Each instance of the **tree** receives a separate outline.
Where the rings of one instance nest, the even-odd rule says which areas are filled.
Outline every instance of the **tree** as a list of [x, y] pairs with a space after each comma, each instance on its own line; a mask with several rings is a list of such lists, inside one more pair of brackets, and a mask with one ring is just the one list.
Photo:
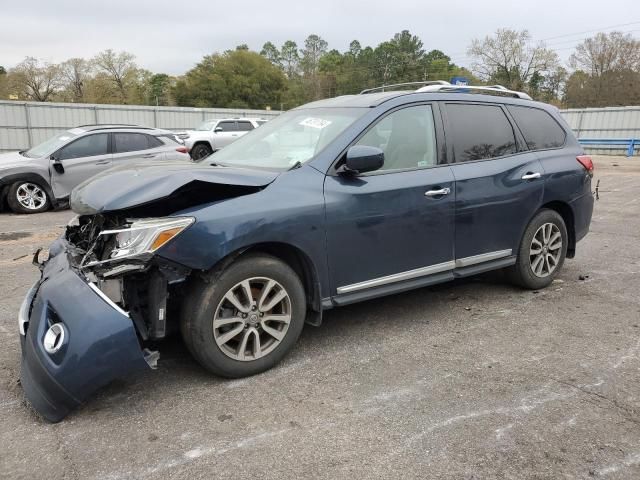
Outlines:
[[565, 102], [567, 106], [572, 108], [623, 105], [635, 105], [640, 104], [640, 41], [634, 39], [631, 35], [618, 32], [611, 32], [607, 34], [601, 33], [587, 39], [576, 47], [576, 51], [571, 55], [569, 63], [575, 70], [568, 80], [565, 95]]
[[289, 40], [287, 40], [283, 45], [280, 52], [280, 57], [285, 73], [290, 80], [298, 73], [300, 58], [296, 42]]
[[280, 103], [282, 94], [285, 87], [286, 79], [282, 71], [270, 63], [267, 59], [255, 52], [243, 50], [234, 50], [220, 54], [206, 55], [203, 60], [178, 81], [173, 91], [178, 105], [205, 107], [263, 108]]
[[93, 67], [90, 62], [82, 58], [72, 58], [60, 64], [61, 81], [62, 79], [63, 88], [67, 91], [68, 95], [73, 102], [84, 102], [84, 94], [85, 84], [87, 80], [91, 75]]
[[595, 36], [587, 39], [577, 46], [575, 51], [570, 57], [569, 63], [573, 69], [583, 71], [592, 76], [600, 76], [613, 71], [640, 71], [640, 40], [635, 40], [629, 33], [615, 32], [599, 33]]
[[472, 70], [480, 76], [482, 80], [493, 83], [498, 83], [515, 90], [528, 90], [530, 80], [539, 81], [539, 76], [544, 77], [559, 66], [559, 59], [555, 52], [546, 48], [542, 43], [534, 44], [528, 31], [524, 30], [520, 32], [508, 29], [500, 29], [492, 36], [488, 36], [481, 40], [477, 39], [473, 40], [468, 52], [473, 59]]
[[162, 74], [152, 74], [149, 80], [147, 103], [153, 105], [160, 105], [165, 106], [170, 105], [171, 99], [171, 95], [172, 79], [169, 75], [160, 73]]
[[316, 34], [310, 34], [305, 41], [304, 47], [301, 51], [301, 57], [300, 64], [304, 78], [304, 82], [307, 86], [311, 95], [308, 99], [312, 100], [322, 98], [322, 81], [319, 74], [320, 62], [321, 57], [327, 52], [328, 43]]
[[260, 53], [263, 56], [268, 60], [274, 65], [282, 69], [282, 66], [280, 52], [276, 46], [271, 42], [267, 41], [264, 45]]
[[107, 75], [109, 79], [113, 82], [120, 96], [122, 104], [127, 102], [127, 91], [128, 83], [135, 75], [135, 70], [137, 70], [137, 66], [134, 61], [135, 56], [127, 52], [121, 52], [117, 53], [110, 49], [108, 49], [96, 55], [93, 61], [98, 69], [102, 72]]
[[5, 67], [4, 67], [0, 65], [0, 75], [5, 75], [7, 73]]
[[41, 63], [35, 58], [31, 57], [27, 57], [10, 71], [12, 83], [17, 91], [21, 91], [24, 97], [31, 100], [44, 102], [49, 100], [59, 87], [61, 78], [59, 66], [47, 63]]

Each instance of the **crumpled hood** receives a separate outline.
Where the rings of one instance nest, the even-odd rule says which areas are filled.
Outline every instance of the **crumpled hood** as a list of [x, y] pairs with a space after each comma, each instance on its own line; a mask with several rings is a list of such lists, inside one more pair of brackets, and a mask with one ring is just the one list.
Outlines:
[[211, 184], [205, 188], [215, 197], [216, 185], [222, 187], [263, 187], [271, 183], [278, 176], [279, 172], [251, 169], [211, 166], [209, 162], [193, 163], [161, 161], [163, 162], [146, 162], [142, 164], [130, 164], [110, 169], [91, 178], [77, 186], [71, 193], [70, 204], [74, 212], [84, 215], [132, 208], [158, 201], [186, 188], [191, 184]]
[[12, 152], [4, 153], [0, 154], [0, 171], [13, 167], [20, 166], [24, 166], [30, 159], [21, 155], [17, 152]]

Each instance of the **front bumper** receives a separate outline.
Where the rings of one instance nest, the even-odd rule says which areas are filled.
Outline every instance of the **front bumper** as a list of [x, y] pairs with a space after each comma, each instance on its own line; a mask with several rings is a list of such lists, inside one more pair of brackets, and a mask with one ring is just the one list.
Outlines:
[[[127, 314], [111, 302], [81, 276], [72, 265], [68, 251], [69, 244], [63, 239], [59, 239], [50, 248], [50, 257], [43, 266], [41, 279], [29, 291], [21, 308], [19, 318], [22, 352], [21, 381], [26, 397], [34, 408], [46, 419], [52, 422], [58, 422], [95, 391], [115, 379], [126, 377], [149, 368], [139, 343], [133, 323]], [[46, 332], [54, 324], [61, 324], [64, 334], [54, 353], [45, 349], [44, 341]]]

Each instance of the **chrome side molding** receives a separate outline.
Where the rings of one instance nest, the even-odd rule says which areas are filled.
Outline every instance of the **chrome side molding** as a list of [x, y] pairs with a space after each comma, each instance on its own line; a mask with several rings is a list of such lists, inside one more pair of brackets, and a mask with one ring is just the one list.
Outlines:
[[345, 294], [366, 289], [385, 285], [416, 278], [427, 276], [452, 270], [508, 257], [512, 255], [512, 249], [504, 249], [506, 250], [495, 251], [449, 261], [429, 266], [398, 273], [357, 283], [339, 287], [337, 289], [338, 294]]

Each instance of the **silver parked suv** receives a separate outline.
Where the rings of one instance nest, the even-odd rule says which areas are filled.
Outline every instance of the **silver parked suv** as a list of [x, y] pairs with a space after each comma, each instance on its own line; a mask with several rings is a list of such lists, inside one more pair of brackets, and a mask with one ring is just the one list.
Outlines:
[[267, 120], [259, 118], [228, 118], [226, 119], [213, 119], [204, 121], [194, 130], [179, 133], [178, 136], [185, 142], [185, 146], [188, 148], [192, 159], [199, 160], [231, 143], [250, 131], [267, 122]]
[[44, 211], [51, 207], [58, 207], [66, 204], [71, 191], [78, 184], [98, 173], [111, 167], [142, 160], [189, 160], [188, 150], [173, 132], [158, 129], [128, 125], [86, 125], [61, 132], [44, 142], [25, 151], [0, 154], [0, 206], [8, 205], [10, 209], [17, 213], [35, 213]]

